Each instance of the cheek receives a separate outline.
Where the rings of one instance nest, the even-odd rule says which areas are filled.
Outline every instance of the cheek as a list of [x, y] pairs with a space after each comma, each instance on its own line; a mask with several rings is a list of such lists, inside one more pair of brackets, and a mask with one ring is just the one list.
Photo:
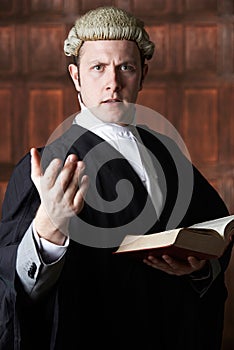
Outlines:
[[81, 82], [82, 88], [87, 91], [91, 91], [90, 92], [95, 90], [97, 92], [99, 89], [100, 91], [101, 86], [100, 82], [96, 79], [91, 78], [86, 76], [85, 78], [84, 76]]
[[82, 99], [83, 101], [86, 106], [91, 108], [98, 105], [99, 97], [100, 93], [99, 95], [97, 88], [94, 84], [88, 85], [90, 84], [81, 84], [80, 95], [81, 93]]
[[135, 77], [137, 78], [133, 79], [129, 85], [129, 88], [133, 95], [137, 94], [138, 92], [141, 88], [141, 78], [139, 77]]

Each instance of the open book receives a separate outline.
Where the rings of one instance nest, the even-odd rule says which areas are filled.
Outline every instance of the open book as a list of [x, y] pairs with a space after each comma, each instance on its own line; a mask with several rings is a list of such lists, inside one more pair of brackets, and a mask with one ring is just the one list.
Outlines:
[[220, 257], [224, 251], [231, 239], [231, 236], [234, 235], [234, 215], [204, 222], [190, 226], [147, 235], [127, 235], [122, 242], [118, 250], [113, 253], [116, 254], [127, 254], [136, 258], [143, 259], [150, 255], [157, 257], [159, 257], [165, 254], [180, 259], [185, 259], [189, 256], [193, 256], [202, 259], [210, 259]]

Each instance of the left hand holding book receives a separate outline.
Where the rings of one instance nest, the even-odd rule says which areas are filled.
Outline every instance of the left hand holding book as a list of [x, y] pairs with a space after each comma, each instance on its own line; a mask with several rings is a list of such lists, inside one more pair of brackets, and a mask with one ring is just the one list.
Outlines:
[[185, 227], [147, 235], [127, 235], [122, 242], [118, 250], [114, 254], [126, 254], [135, 258], [143, 260], [150, 256], [159, 259], [164, 256], [172, 257], [178, 260], [186, 260], [190, 257], [194, 257], [198, 260], [206, 260], [221, 257], [234, 234], [234, 215], [230, 215], [225, 217], [196, 224], [189, 227]]

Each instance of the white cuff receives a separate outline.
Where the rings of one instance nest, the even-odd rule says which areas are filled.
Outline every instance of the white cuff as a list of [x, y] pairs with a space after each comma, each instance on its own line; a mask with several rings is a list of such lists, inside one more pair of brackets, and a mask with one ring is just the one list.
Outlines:
[[45, 264], [50, 264], [56, 261], [63, 256], [66, 251], [70, 241], [68, 236], [66, 239], [64, 245], [61, 246], [53, 243], [39, 236], [35, 228], [35, 225], [34, 220], [32, 225], [33, 233], [40, 255], [42, 259]]

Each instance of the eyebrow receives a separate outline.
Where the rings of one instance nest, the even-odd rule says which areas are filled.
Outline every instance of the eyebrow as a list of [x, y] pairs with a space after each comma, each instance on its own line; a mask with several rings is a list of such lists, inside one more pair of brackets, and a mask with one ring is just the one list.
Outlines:
[[105, 64], [103, 60], [95, 59], [94, 60], [88, 61], [87, 60], [88, 64], [92, 65], [95, 64]]
[[[88, 61], [88, 64], [92, 65], [99, 64], [107, 65], [110, 63], [106, 63], [104, 59], [93, 59], [95, 60]], [[124, 60], [121, 62], [116, 65], [118, 66], [124, 64], [130, 64], [137, 65], [137, 64], [136, 60], [124, 59], [126, 60]]]

